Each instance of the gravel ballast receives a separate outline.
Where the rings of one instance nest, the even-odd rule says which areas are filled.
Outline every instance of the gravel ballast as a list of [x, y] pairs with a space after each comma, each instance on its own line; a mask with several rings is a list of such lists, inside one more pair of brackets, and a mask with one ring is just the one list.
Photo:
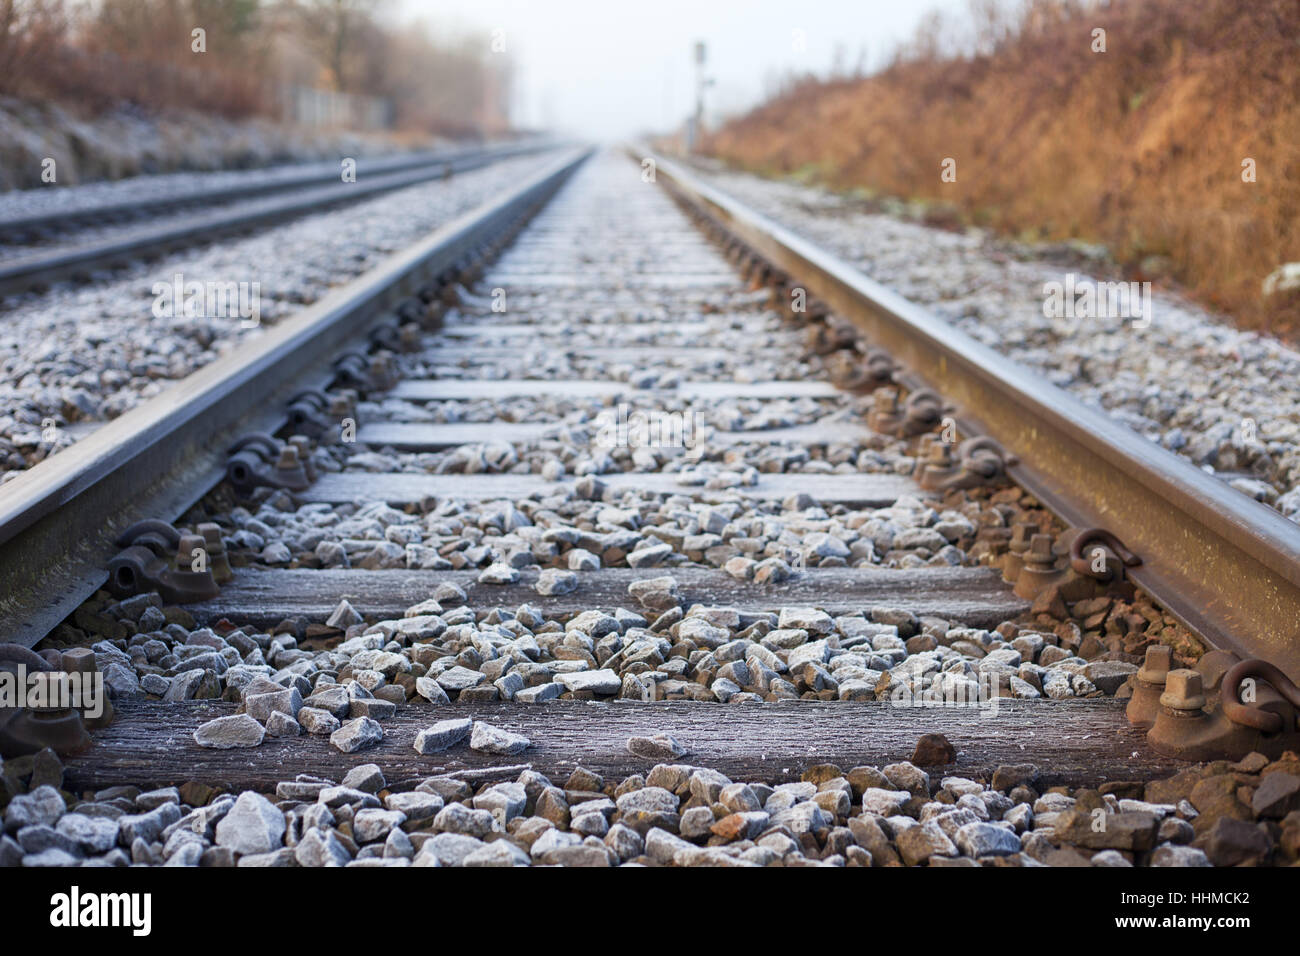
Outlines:
[[[797, 782], [735, 781], [713, 769], [669, 760], [615, 782], [579, 766], [563, 781], [515, 765], [460, 776], [438, 775], [398, 788], [376, 764], [358, 763], [342, 782], [306, 774], [279, 783], [273, 793], [225, 792], [195, 782], [149, 791], [127, 785], [79, 795], [60, 790], [63, 775], [31, 787], [33, 757], [0, 763], [8, 793], [0, 839], [0, 866], [403, 867], [583, 866], [1078, 867], [1181, 867], [1294, 865], [1300, 855], [1300, 763], [1292, 753], [1275, 762], [1253, 753], [1239, 762], [1194, 766], [1160, 782], [1104, 784], [1100, 790], [1044, 786], [1034, 764], [998, 766], [988, 779], [948, 775], [903, 761], [880, 766], [809, 765]], [[504, 732], [486, 727], [484, 738]]]

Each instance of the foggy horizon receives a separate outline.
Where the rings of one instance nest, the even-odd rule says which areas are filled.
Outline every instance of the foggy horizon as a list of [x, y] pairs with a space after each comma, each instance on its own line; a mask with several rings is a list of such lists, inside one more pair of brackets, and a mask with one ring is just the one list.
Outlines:
[[706, 122], [713, 123], [757, 105], [791, 70], [825, 76], [837, 65], [851, 72], [864, 52], [867, 72], [881, 68], [896, 47], [911, 37], [920, 21], [932, 10], [952, 11], [954, 21], [966, 22], [965, 0], [941, 0], [916, 6], [870, 0], [850, 5], [820, 0], [799, 5], [797, 16], [780, 0], [688, 2], [668, 0], [648, 9], [631, 4], [615, 5], [588, 0], [554, 0], [545, 4], [523, 0], [397, 0], [389, 15], [400, 21], [422, 20], [435, 32], [479, 31], [502, 38], [515, 67], [511, 109], [515, 124], [608, 142], [649, 131], [661, 132], [677, 128], [694, 109], [695, 68], [692, 51], [697, 40], [707, 44], [706, 74], [715, 81], [706, 94]]

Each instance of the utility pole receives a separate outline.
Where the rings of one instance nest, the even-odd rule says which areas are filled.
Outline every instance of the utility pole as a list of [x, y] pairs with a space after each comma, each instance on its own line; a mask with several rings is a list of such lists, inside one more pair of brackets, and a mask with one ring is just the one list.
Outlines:
[[695, 108], [693, 116], [688, 120], [687, 128], [686, 147], [688, 153], [695, 153], [703, 134], [704, 108], [705, 90], [713, 83], [712, 79], [706, 76], [707, 48], [705, 41], [696, 41], [694, 48], [695, 76]]

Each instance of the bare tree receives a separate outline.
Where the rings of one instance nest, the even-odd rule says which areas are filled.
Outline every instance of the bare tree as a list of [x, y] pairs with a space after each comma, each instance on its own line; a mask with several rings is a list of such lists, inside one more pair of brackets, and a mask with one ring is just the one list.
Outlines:
[[19, 90], [31, 70], [47, 60], [52, 52], [59, 46], [68, 28], [69, 17], [62, 0], [0, 0], [0, 91], [13, 92]]
[[378, 0], [299, 0], [297, 6], [307, 42], [330, 76], [334, 89], [339, 92], [353, 92], [354, 62], [358, 57], [360, 41], [378, 4]]

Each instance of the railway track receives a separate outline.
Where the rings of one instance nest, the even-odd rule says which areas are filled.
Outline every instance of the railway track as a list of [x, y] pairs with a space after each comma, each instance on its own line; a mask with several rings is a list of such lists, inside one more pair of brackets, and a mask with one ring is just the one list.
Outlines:
[[360, 200], [551, 147], [547, 142], [429, 153], [358, 163], [354, 180], [344, 181], [339, 167], [263, 177], [240, 183], [159, 196], [153, 201], [112, 203], [62, 209], [46, 215], [23, 215], [0, 220], [0, 242], [15, 243], [18, 255], [0, 255], [0, 295], [10, 295], [68, 278], [93, 279], [95, 273], [169, 251]]
[[[65, 788], [130, 814], [115, 859], [200, 864], [515, 865], [521, 863], [731, 865], [1199, 865], [1293, 860], [1297, 850], [1294, 697], [1283, 674], [1236, 666], [1237, 658], [1264, 657], [1294, 677], [1295, 650], [1274, 627], [1295, 601], [1294, 527], [1172, 458], [1140, 449], [1108, 423], [660, 158], [652, 183], [625, 156], [566, 153], [520, 186], [190, 379], [0, 488], [5, 640], [40, 646], [48, 666], [99, 670], [118, 692], [115, 719], [59, 768]], [[41, 773], [33, 759], [5, 761], [11, 778]], [[1241, 680], [1260, 689], [1226, 720]], [[11, 862], [60, 849], [3, 846]]]

